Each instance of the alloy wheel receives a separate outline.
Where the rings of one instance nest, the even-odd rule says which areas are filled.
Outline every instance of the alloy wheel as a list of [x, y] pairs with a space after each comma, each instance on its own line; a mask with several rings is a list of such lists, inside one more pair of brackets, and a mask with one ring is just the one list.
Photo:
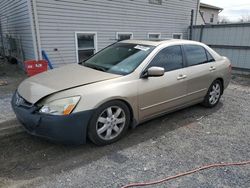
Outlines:
[[216, 104], [218, 101], [220, 97], [221, 93], [221, 88], [219, 83], [215, 83], [212, 87], [210, 92], [209, 95], [209, 103], [212, 105]]
[[96, 127], [97, 135], [102, 139], [107, 141], [115, 138], [120, 135], [120, 134], [124, 128], [126, 121], [126, 117], [125, 113], [123, 109], [117, 106], [113, 106], [107, 108], [102, 112], [98, 118], [96, 123]]

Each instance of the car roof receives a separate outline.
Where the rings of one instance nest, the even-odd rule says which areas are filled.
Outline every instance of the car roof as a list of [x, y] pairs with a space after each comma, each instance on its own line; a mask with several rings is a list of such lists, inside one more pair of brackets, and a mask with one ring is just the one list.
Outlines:
[[177, 39], [173, 39], [169, 38], [171, 39], [163, 39], [147, 40], [128, 40], [120, 41], [120, 43], [127, 43], [143, 45], [156, 46], [158, 46], [162, 44], [195, 44], [202, 45], [202, 43], [194, 41], [189, 40]]
[[203, 47], [207, 50], [208, 50], [211, 55], [212, 53], [212, 55], [215, 59], [216, 60], [220, 59], [221, 57], [220, 55], [208, 46], [200, 42], [190, 40], [176, 39], [158, 39], [154, 40], [126, 40], [118, 42], [120, 43], [126, 43], [142, 45], [154, 46], [156, 47], [162, 45], [183, 45], [187, 44], [192, 45], [198, 45]]

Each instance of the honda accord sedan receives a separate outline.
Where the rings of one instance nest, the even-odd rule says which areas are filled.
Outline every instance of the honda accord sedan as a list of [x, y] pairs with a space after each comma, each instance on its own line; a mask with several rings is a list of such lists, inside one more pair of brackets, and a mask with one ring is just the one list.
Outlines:
[[170, 39], [161, 41], [127, 40], [116, 43], [107, 47], [83, 62], [69, 65], [42, 73], [27, 79], [20, 84], [12, 99], [12, 106], [17, 118], [30, 134], [61, 142], [83, 144], [88, 138], [97, 145], [104, 145], [113, 143], [123, 137], [128, 128], [164, 114], [196, 104], [200, 103], [207, 107], [211, 108], [217, 105], [223, 92], [230, 82], [231, 72], [231, 63], [226, 57], [221, 56], [209, 47], [201, 43], [192, 41]]

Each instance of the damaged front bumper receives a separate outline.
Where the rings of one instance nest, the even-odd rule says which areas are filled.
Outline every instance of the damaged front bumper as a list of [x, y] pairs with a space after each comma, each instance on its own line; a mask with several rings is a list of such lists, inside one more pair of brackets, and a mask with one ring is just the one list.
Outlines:
[[45, 138], [51, 140], [65, 143], [74, 144], [82, 144], [86, 143], [87, 135], [87, 127], [89, 123], [90, 118], [93, 112], [93, 110], [75, 113], [65, 116], [55, 115], [51, 115], [43, 114], [39, 113], [39, 109], [37, 106], [30, 104], [20, 97], [16, 92], [13, 96], [11, 101], [12, 107], [15, 113], [17, 118], [22, 124], [25, 128], [27, 132], [33, 135]]

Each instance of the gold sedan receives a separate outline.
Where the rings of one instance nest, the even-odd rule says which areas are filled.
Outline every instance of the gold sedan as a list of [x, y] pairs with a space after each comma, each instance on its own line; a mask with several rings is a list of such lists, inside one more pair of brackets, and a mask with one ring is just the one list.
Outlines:
[[31, 77], [22, 82], [13, 96], [12, 105], [17, 117], [30, 134], [58, 141], [70, 143], [85, 143], [87, 138], [96, 144], [103, 145], [112, 143], [120, 139], [130, 126], [135, 126], [143, 122], [164, 114], [199, 103], [207, 107], [213, 107], [217, 105], [224, 90], [229, 85], [231, 74], [231, 65], [229, 60], [202, 43], [184, 40], [172, 40], [156, 41], [130, 40], [118, 42], [104, 49], [80, 64], [72, 64]]

